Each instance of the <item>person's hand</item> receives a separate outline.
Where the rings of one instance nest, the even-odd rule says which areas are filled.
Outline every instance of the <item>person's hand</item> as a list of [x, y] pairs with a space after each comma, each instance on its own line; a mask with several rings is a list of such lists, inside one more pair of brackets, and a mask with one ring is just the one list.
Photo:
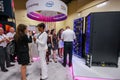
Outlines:
[[9, 37], [9, 39], [13, 39], [13, 37]]
[[52, 48], [54, 48], [54, 45], [52, 45]]
[[48, 49], [45, 51], [48, 52]]
[[9, 39], [10, 41], [14, 39], [13, 37], [9, 37]]
[[29, 35], [32, 36], [32, 31], [29, 31]]
[[36, 42], [36, 38], [34, 36], [33, 38], [34, 42]]
[[7, 40], [5, 38], [0, 41], [3, 42]]
[[5, 40], [8, 44], [10, 41], [10, 39], [9, 38], [5, 38]]

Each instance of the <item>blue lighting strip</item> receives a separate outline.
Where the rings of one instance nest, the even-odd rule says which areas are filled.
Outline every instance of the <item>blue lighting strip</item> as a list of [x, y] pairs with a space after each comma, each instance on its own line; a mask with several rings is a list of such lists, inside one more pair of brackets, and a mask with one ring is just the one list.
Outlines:
[[87, 18], [87, 21], [86, 26], [87, 24], [86, 29], [86, 36], [85, 49], [85, 53], [88, 54], [89, 54], [90, 46], [90, 26], [91, 28], [90, 24], [91, 20], [90, 22], [90, 14]]
[[79, 57], [83, 56], [82, 55], [82, 34], [83, 22], [83, 18], [79, 18], [79, 19], [74, 20], [74, 29], [76, 36], [76, 40], [74, 42], [73, 50], [75, 55], [77, 55]]

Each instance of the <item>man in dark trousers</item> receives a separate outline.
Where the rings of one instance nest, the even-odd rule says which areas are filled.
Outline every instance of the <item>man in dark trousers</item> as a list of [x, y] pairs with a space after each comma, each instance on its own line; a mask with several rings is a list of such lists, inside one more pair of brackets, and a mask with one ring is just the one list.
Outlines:
[[0, 63], [1, 71], [5, 72], [9, 71], [5, 68], [5, 43], [6, 39], [4, 37], [3, 32], [3, 28], [0, 27]]
[[66, 67], [66, 62], [67, 64], [66, 60], [67, 62], [67, 52], [69, 55], [69, 67], [73, 66], [72, 65], [72, 56], [73, 42], [75, 38], [76, 40], [76, 38], [75, 34], [73, 30], [71, 30], [69, 26], [67, 26], [65, 32], [64, 30], [61, 36], [61, 38], [64, 42], [64, 57], [63, 66]]
[[6, 46], [8, 41], [9, 43], [9, 40], [5, 34], [4, 33], [3, 27], [2, 29], [0, 26], [0, 63], [1, 71], [5, 72], [9, 71], [5, 68], [5, 61], [6, 63], [6, 67], [10, 67], [15, 65], [11, 64], [10, 65], [10, 60], [9, 55], [6, 51]]

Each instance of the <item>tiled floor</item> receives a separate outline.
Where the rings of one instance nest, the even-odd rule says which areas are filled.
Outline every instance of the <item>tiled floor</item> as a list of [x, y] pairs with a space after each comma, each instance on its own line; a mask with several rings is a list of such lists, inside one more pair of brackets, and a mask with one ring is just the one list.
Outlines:
[[[72, 77], [70, 75], [69, 69], [67, 66], [66, 68], [62, 66], [60, 62], [56, 63], [52, 62], [48, 65], [48, 73], [49, 77], [48, 75], [48, 80], [72, 80]], [[14, 67], [8, 68], [9, 70], [10, 71], [5, 73], [0, 71], [0, 80], [20, 80], [20, 66], [16, 63]], [[28, 72], [29, 74], [27, 78], [27, 80], [40, 80], [40, 73], [39, 62], [37, 61], [32, 64], [33, 65], [28, 66], [27, 74]]]
[[119, 64], [118, 62], [119, 67], [118, 68], [114, 67], [107, 67], [93, 66], [90, 68], [85, 65], [85, 63], [84, 59], [81, 59], [74, 56], [73, 59], [73, 64], [74, 76], [76, 77], [75, 80], [120, 80], [120, 58], [119, 60]]
[[[67, 65], [67, 67], [63, 67], [61, 64], [61, 59], [57, 59], [59, 60], [58, 63], [51, 62], [48, 66], [48, 80], [73, 80], [74, 77], [74, 80], [120, 80], [120, 75], [119, 77], [120, 71], [120, 67], [117, 68], [113, 67], [97, 67], [93, 66], [90, 68], [85, 65], [85, 61], [82, 59], [78, 58], [74, 56], [73, 57], [73, 67], [70, 67], [70, 69]], [[15, 65], [15, 66], [7, 69], [10, 69], [8, 70], [10, 71], [5, 73], [0, 71], [0, 80], [20, 80], [20, 64], [19, 66], [16, 62]], [[38, 58], [34, 58], [35, 62], [28, 66], [27, 69], [27, 73], [29, 73], [28, 77], [27, 75], [27, 80], [40, 80], [40, 69], [39, 65], [40, 65], [37, 59]], [[119, 60], [119, 64], [120, 66], [120, 62]]]

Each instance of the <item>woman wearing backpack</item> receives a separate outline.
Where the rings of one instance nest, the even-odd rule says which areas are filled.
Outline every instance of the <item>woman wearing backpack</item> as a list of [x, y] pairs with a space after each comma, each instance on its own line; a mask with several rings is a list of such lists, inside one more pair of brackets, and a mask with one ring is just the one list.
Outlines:
[[21, 65], [21, 80], [27, 80], [26, 77], [26, 65], [30, 64], [29, 63], [29, 50], [28, 43], [31, 43], [32, 41], [32, 36], [31, 38], [32, 34], [29, 35], [31, 36], [27, 36], [27, 26], [23, 24], [19, 24], [17, 28], [17, 29], [14, 40], [15, 40], [15, 46], [16, 50], [17, 58], [18, 63]]

